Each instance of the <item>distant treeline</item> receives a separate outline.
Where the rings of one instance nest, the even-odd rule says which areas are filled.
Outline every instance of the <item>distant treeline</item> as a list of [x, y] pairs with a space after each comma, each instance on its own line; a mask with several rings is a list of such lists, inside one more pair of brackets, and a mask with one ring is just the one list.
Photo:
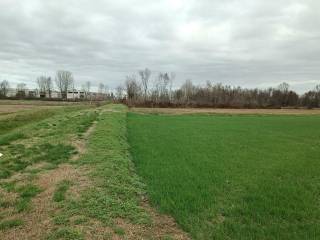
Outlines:
[[17, 84], [16, 88], [10, 93], [9, 82], [5, 80], [0, 83], [0, 98], [39, 98], [67, 100], [76, 98], [86, 100], [90, 99], [103, 100], [108, 100], [125, 103], [129, 106], [156, 107], [205, 107], [228, 108], [276, 108], [289, 107], [320, 108], [320, 85], [315, 86], [315, 88], [301, 95], [290, 89], [289, 84], [283, 83], [274, 88], [260, 89], [250, 89], [239, 87], [234, 87], [217, 83], [207, 82], [201, 85], [196, 85], [190, 80], [186, 80], [179, 88], [173, 88], [173, 82], [175, 78], [175, 73], [160, 73], [153, 77], [153, 81], [151, 81], [152, 72], [147, 68], [138, 72], [138, 75], [133, 75], [127, 76], [124, 85], [119, 85], [114, 91], [110, 90], [106, 84], [100, 83], [96, 93], [91, 92], [91, 82], [89, 81], [82, 85], [81, 91], [76, 91], [73, 76], [71, 72], [62, 70], [57, 72], [53, 82], [52, 77], [43, 76], [39, 76], [36, 81], [38, 88], [32, 91], [27, 91], [26, 84], [22, 83]]
[[[229, 108], [270, 108], [293, 107], [320, 108], [320, 85], [317, 85], [314, 89], [299, 96], [295, 91], [290, 90], [289, 84], [283, 83], [276, 88], [260, 89], [249, 89], [224, 85], [220, 83], [215, 84], [208, 81], [205, 85], [195, 85], [191, 80], [187, 80], [177, 89], [172, 89], [175, 74], [171, 73], [159, 73], [153, 82], [149, 82], [151, 71], [147, 69], [139, 71], [139, 79], [134, 75], [127, 77], [124, 88], [126, 95], [125, 101], [130, 106], [159, 107], [206, 107]], [[118, 89], [118, 97], [122, 90]]]

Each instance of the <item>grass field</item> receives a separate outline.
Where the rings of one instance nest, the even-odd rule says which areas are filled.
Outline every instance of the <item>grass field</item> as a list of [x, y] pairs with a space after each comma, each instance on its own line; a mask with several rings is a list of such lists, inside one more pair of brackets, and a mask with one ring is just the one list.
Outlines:
[[13, 104], [0, 104], [0, 113], [3, 108], [9, 109], [11, 113], [0, 116], [0, 154], [0, 190], [0, 239], [12, 240], [65, 239], [69, 240], [98, 239], [188, 239], [185, 233], [180, 230], [172, 218], [160, 215], [149, 206], [145, 192], [145, 186], [135, 171], [128, 149], [126, 121], [127, 111], [126, 106], [109, 104], [99, 107], [84, 105], [63, 105], [58, 108], [50, 105], [45, 108], [38, 101], [27, 110], [16, 108], [18, 101]]
[[219, 115], [168, 115], [128, 113], [128, 136], [135, 165], [138, 172], [147, 184], [147, 190], [152, 202], [161, 212], [172, 215], [184, 229], [195, 239], [320, 239], [320, 210], [319, 206], [320, 186], [320, 115], [311, 116]]
[[21, 239], [66, 239], [70, 240], [87, 239], [156, 239], [160, 240], [209, 239], [317, 239], [320, 233], [320, 211], [319, 207], [320, 185], [320, 130], [319, 126], [320, 116], [316, 111], [298, 110], [261, 111], [251, 110], [237, 115], [240, 110], [228, 110], [221, 112], [216, 110], [174, 109], [134, 109], [129, 112], [125, 106], [109, 104], [101, 106], [58, 102], [24, 101], [0, 101], [0, 193], [0, 239], [12, 240]]

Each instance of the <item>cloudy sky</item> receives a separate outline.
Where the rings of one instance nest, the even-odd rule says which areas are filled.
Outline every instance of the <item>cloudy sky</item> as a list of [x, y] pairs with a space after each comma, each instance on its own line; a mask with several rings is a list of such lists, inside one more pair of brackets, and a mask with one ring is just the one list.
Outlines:
[[190, 79], [199, 84], [208, 80], [247, 87], [264, 87], [275, 86], [284, 81], [288, 82], [294, 90], [301, 92], [314, 87], [320, 80], [320, 0], [314, 0], [175, 0], [43, 0], [0, 0], [0, 80], [7, 79], [14, 85], [20, 81], [34, 87], [36, 76], [43, 75], [55, 76], [56, 70], [63, 69], [72, 71], [79, 86], [86, 81], [91, 81], [95, 86], [100, 82], [108, 84], [112, 89], [124, 81], [126, 75], [134, 73], [139, 69], [147, 67], [153, 71], [153, 78], [160, 71], [176, 72], [175, 84], [178, 85], [186, 79]]

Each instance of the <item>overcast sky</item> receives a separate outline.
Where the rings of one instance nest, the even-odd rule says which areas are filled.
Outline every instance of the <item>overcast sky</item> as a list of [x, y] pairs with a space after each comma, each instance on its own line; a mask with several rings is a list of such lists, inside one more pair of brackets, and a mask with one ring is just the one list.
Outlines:
[[42, 74], [53, 76], [58, 69], [71, 70], [78, 85], [90, 80], [95, 86], [100, 82], [108, 84], [112, 89], [124, 81], [126, 75], [136, 73], [139, 69], [147, 67], [153, 71], [153, 79], [159, 71], [176, 72], [175, 85], [179, 85], [188, 78], [199, 84], [208, 80], [247, 87], [264, 87], [275, 86], [284, 81], [288, 82], [294, 90], [301, 92], [307, 89], [312, 89], [320, 80], [320, 0], [156, 0], [8, 0], [0, 0], [0, 80], [7, 79], [14, 85], [19, 82], [24, 82], [33, 87], [37, 76]]

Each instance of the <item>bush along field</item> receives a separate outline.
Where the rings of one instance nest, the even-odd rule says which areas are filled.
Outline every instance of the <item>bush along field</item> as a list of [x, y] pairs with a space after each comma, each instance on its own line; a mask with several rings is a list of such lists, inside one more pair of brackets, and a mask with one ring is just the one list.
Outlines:
[[320, 140], [319, 115], [311, 116], [217, 115], [169, 115], [128, 113], [128, 136], [131, 151], [138, 174], [142, 176], [153, 205], [163, 213], [172, 215], [185, 231], [189, 232], [194, 239], [320, 239], [320, 210], [319, 206], [320, 186]]
[[[0, 151], [3, 155], [0, 159], [0, 239], [188, 239], [187, 235], [178, 227], [173, 219], [167, 216], [159, 214], [150, 207], [145, 192], [145, 186], [135, 171], [130, 157], [126, 126], [127, 108], [121, 105], [107, 105], [100, 107], [78, 107], [67, 106], [60, 109], [50, 110], [45, 110], [42, 115], [38, 111], [35, 116], [29, 112], [21, 113], [11, 126], [4, 118], [13, 118], [11, 114], [4, 116], [0, 119], [0, 126], [7, 126], [0, 136]], [[24, 113], [35, 118], [24, 117]]]

